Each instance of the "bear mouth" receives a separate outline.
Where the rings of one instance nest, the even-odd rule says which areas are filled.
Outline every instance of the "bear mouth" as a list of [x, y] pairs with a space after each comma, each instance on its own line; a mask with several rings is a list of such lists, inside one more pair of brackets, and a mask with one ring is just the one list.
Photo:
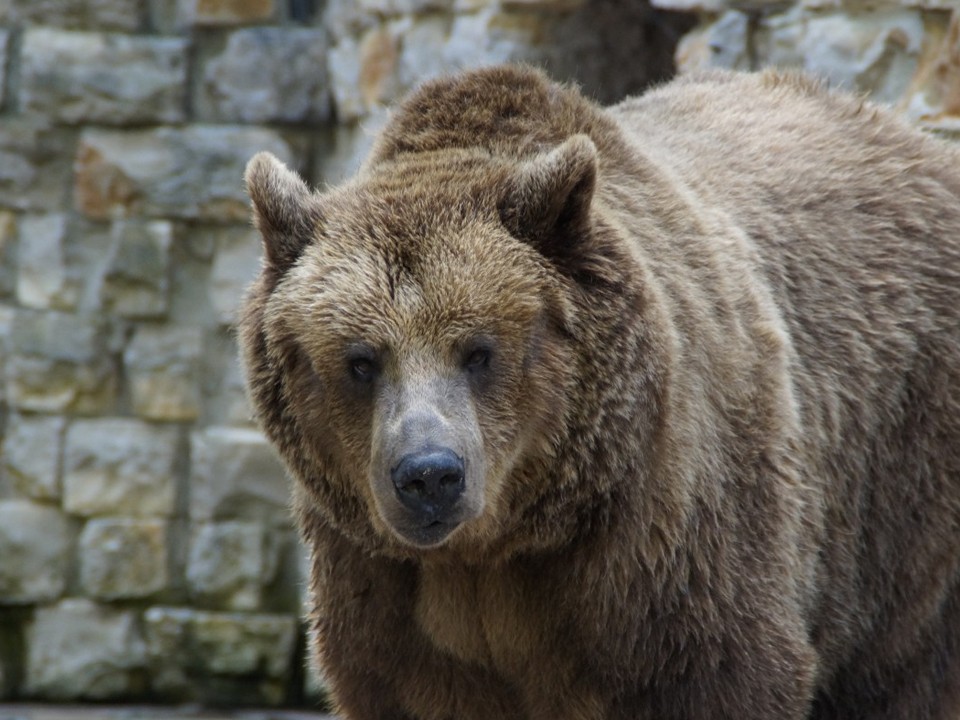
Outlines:
[[437, 546], [444, 542], [447, 538], [461, 523], [457, 522], [446, 522], [439, 520], [434, 520], [422, 525], [412, 527], [394, 528], [406, 542], [420, 548], [428, 548]]

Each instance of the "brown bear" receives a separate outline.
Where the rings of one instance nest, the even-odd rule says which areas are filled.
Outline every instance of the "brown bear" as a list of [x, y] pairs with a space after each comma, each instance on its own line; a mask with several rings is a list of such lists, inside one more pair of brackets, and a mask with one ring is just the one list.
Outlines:
[[710, 74], [684, 78], [606, 110], [531, 68], [495, 67], [428, 82], [399, 105], [356, 178], [318, 193], [268, 154], [254, 156], [245, 175], [266, 259], [244, 305], [240, 330], [248, 385], [259, 420], [296, 479], [296, 515], [311, 556], [312, 639], [338, 711], [351, 720], [741, 720], [958, 718], [960, 710], [960, 153], [865, 102], [788, 73]]

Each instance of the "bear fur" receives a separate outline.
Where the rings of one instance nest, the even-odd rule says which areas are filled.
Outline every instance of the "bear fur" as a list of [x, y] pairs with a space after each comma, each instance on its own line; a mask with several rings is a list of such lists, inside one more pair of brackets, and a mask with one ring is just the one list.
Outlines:
[[960, 152], [867, 103], [789, 73], [709, 74], [683, 78], [606, 110], [528, 67], [495, 67], [428, 82], [399, 105], [355, 179], [317, 193], [269, 154], [252, 158], [245, 178], [265, 248], [264, 265], [244, 304], [240, 329], [248, 386], [258, 419], [296, 479], [296, 515], [311, 556], [312, 642], [338, 711], [351, 720], [649, 720], [939, 719], [960, 718]]

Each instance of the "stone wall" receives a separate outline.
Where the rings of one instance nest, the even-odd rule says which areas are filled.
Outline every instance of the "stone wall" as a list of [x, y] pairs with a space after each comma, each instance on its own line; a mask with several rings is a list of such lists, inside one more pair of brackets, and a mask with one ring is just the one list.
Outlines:
[[675, 55], [680, 72], [711, 68], [755, 69], [771, 66], [800, 68], [827, 79], [833, 85], [861, 93], [894, 108], [922, 128], [950, 137], [960, 137], [960, 1], [948, 0], [653, 0], [654, 5], [664, 9], [699, 13], [699, 26], [683, 38]]
[[241, 178], [245, 161], [258, 150], [270, 150], [317, 184], [339, 180], [354, 169], [389, 103], [419, 79], [442, 71], [500, 60], [524, 59], [543, 63], [559, 76], [576, 78], [599, 99], [613, 99], [669, 74], [674, 43], [690, 20], [629, 0], [334, 0], [324, 6], [317, 0], [0, 0], [0, 501], [0, 699], [123, 699], [273, 704], [300, 700], [316, 690], [304, 686], [300, 612], [303, 556], [287, 516], [288, 488], [282, 469], [250, 420], [238, 370], [233, 332], [235, 306], [259, 263], [259, 242], [250, 228]]

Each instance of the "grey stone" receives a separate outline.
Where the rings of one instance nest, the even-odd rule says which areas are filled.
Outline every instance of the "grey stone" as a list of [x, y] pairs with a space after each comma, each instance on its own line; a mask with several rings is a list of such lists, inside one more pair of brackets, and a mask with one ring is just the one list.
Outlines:
[[339, 184], [356, 174], [372, 147], [377, 134], [385, 124], [389, 116], [387, 111], [374, 109], [360, 122], [354, 122], [346, 125], [340, 124], [332, 128], [329, 143], [320, 145], [317, 161], [321, 181], [332, 185]]
[[79, 210], [91, 218], [106, 219], [140, 215], [150, 217], [246, 222], [249, 215], [248, 202], [243, 190], [242, 177], [246, 162], [258, 151], [266, 149], [294, 167], [291, 148], [278, 133], [264, 129], [223, 126], [194, 125], [182, 128], [167, 127], [150, 130], [116, 131], [87, 129], [82, 133], [76, 158], [75, 201]]
[[[9, 42], [10, 32], [6, 29], [0, 28], [0, 108], [3, 108], [5, 101], [5, 87], [7, 60], [7, 50]], [[0, 680], [0, 686], [2, 686], [2, 680]]]
[[284, 469], [261, 433], [252, 429], [217, 426], [192, 433], [192, 448], [190, 515], [193, 520], [252, 519], [274, 524], [289, 525], [289, 504], [290, 490]]
[[21, 96], [24, 109], [45, 115], [67, 123], [94, 122], [113, 125], [149, 122], [180, 122], [185, 116], [188, 42], [183, 39], [65, 31], [46, 28], [29, 29], [24, 35], [22, 49]]
[[211, 269], [210, 282], [210, 301], [221, 323], [226, 324], [233, 324], [236, 320], [238, 308], [246, 290], [255, 278], [260, 266], [262, 254], [262, 245], [258, 233], [249, 229], [225, 228], [217, 234], [216, 251]]
[[11, 25], [25, 24], [30, 25], [38, 24], [75, 29], [91, 29], [133, 31], [139, 30], [145, 17], [146, 0], [0, 0], [0, 22]]
[[110, 330], [103, 321], [94, 316], [24, 310], [19, 310], [14, 314], [10, 329], [5, 377], [7, 398], [11, 405], [23, 410], [46, 412], [70, 411], [83, 414], [105, 412], [112, 406], [116, 393], [116, 371], [110, 356]]
[[64, 417], [13, 415], [8, 419], [2, 449], [2, 461], [3, 469], [14, 491], [26, 497], [41, 500], [58, 500], [61, 494], [60, 475], [63, 439], [66, 422]]
[[71, 542], [66, 520], [56, 509], [24, 500], [0, 500], [0, 597], [6, 603], [33, 603], [50, 601], [59, 597], [65, 589]]
[[186, 421], [196, 419], [200, 410], [200, 363], [203, 350], [203, 332], [199, 327], [141, 327], [137, 331], [124, 354], [124, 361], [130, 386], [133, 409], [138, 416], [151, 420]]
[[27, 626], [27, 662], [25, 670], [25, 691], [29, 696], [53, 700], [80, 699], [111, 699], [142, 692], [142, 675], [146, 659], [146, 647], [139, 632], [135, 615], [132, 611], [115, 609], [93, 603], [85, 599], [67, 599], [56, 605], [37, 609], [32, 623]]
[[8, 295], [14, 292], [16, 287], [18, 271], [17, 252], [17, 216], [12, 212], [0, 210], [0, 296]]
[[61, 210], [66, 199], [71, 173], [71, 142], [68, 134], [34, 119], [15, 116], [4, 118], [0, 126], [0, 206], [21, 210]]
[[[293, 616], [195, 611], [183, 608], [151, 607], [144, 615], [144, 620], [151, 674], [154, 687], [169, 693], [198, 699], [209, 698], [210, 678], [215, 677], [221, 682], [232, 677], [243, 685], [232, 685], [234, 704], [240, 700], [276, 705], [284, 700], [284, 685], [291, 675], [297, 632], [297, 620]], [[248, 678], [257, 672], [259, 682], [251, 683]]]
[[264, 529], [259, 522], [233, 522], [200, 523], [192, 530], [186, 574], [189, 590], [193, 598], [206, 605], [233, 610], [255, 610], [260, 606], [262, 586], [271, 580], [265, 575], [268, 568]]
[[80, 576], [81, 585], [87, 595], [99, 599], [110, 600], [148, 597], [165, 589], [168, 584], [167, 523], [159, 520], [125, 519], [90, 519], [82, 532], [79, 542]]
[[122, 515], [133, 517], [169, 517], [174, 513], [176, 494], [176, 468], [178, 464], [178, 433], [176, 427], [152, 425], [139, 420], [115, 418], [76, 420], [68, 429], [65, 442], [63, 505], [68, 512], [81, 516]]
[[750, 20], [747, 14], [735, 10], [731, 10], [724, 13], [714, 22], [690, 32], [681, 39], [676, 52], [678, 65], [686, 72], [699, 69], [718, 68], [745, 70], [751, 69], [751, 60], [749, 47], [750, 39]]
[[206, 64], [198, 107], [207, 118], [223, 122], [319, 122], [327, 119], [330, 112], [330, 95], [327, 85], [326, 62], [326, 31], [318, 29], [257, 28], [231, 32], [224, 51]]
[[827, 79], [834, 85], [852, 91], [869, 92], [873, 99], [881, 102], [896, 103], [907, 91], [916, 73], [924, 40], [924, 21], [918, 12], [900, 9], [890, 9], [867, 13], [853, 17], [842, 13], [808, 14], [799, 6], [786, 13], [765, 18], [760, 25], [755, 44], [758, 58], [762, 65], [795, 66]]
[[165, 221], [127, 221], [121, 220], [112, 224], [101, 292], [101, 299], [104, 309], [121, 317], [134, 318], [159, 318], [165, 315], [169, 306], [171, 263], [171, 248], [173, 241], [173, 225]]

